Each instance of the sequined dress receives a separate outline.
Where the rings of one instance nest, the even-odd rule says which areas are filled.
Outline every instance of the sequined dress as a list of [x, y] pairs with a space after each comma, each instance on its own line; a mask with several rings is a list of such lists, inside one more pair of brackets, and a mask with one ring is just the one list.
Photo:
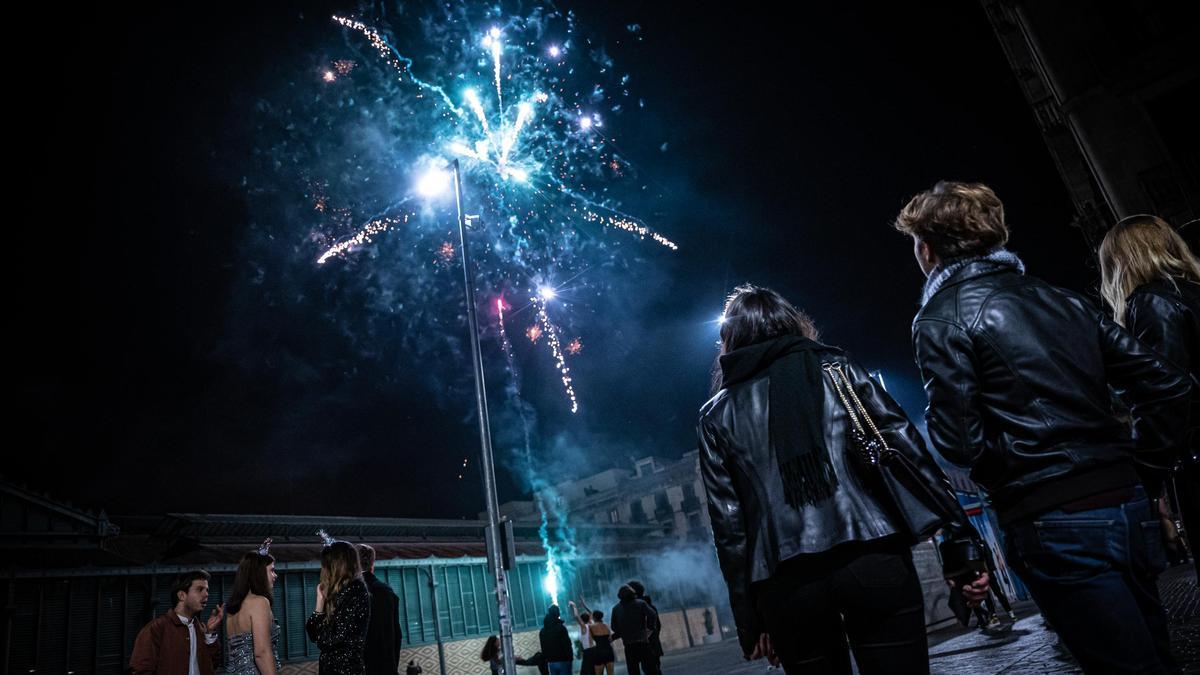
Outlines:
[[362, 579], [356, 579], [338, 592], [334, 599], [335, 611], [328, 621], [325, 613], [312, 613], [306, 623], [306, 634], [320, 648], [319, 675], [363, 675], [365, 671], [364, 648], [370, 616], [370, 594]]
[[[226, 671], [227, 675], [259, 675], [260, 672], [255, 662], [254, 651], [253, 632], [247, 632], [231, 636], [227, 639], [228, 653]], [[272, 627], [271, 634], [272, 651], [277, 673], [281, 667], [278, 655], [278, 645], [281, 632], [280, 625], [276, 622]]]

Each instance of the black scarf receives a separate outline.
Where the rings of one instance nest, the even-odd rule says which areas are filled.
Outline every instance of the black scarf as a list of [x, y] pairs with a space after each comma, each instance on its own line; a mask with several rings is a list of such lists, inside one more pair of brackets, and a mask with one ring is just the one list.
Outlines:
[[769, 395], [769, 436], [775, 452], [787, 502], [794, 508], [814, 504], [832, 496], [837, 486], [837, 478], [831, 463], [824, 437], [824, 386], [819, 352], [839, 350], [800, 336], [783, 336], [735, 350], [720, 357], [723, 387], [746, 381], [767, 370], [770, 376]]

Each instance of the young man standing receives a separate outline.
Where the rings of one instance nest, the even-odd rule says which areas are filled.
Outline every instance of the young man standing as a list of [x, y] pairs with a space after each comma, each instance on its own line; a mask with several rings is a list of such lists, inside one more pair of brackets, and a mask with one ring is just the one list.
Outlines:
[[366, 667], [366, 675], [397, 675], [400, 656], [402, 634], [399, 621], [399, 600], [395, 592], [385, 583], [377, 578], [374, 573], [376, 558], [375, 548], [365, 544], [358, 545], [360, 561], [364, 570], [363, 579], [370, 593], [371, 601], [371, 610], [365, 645], [364, 655]]
[[[946, 460], [971, 469], [971, 478], [989, 491], [1006, 538], [1007, 556], [1066, 645], [1087, 673], [1166, 672], [1171, 666], [1166, 619], [1154, 579], [1164, 560], [1158, 521], [1135, 470], [1135, 461], [1179, 444], [1190, 388], [1187, 378], [1133, 338], [1084, 297], [1025, 275], [1022, 261], [1003, 247], [1009, 237], [1002, 203], [986, 185], [944, 182], [914, 197], [896, 219], [895, 228], [912, 237], [915, 257], [927, 280], [913, 328], [914, 352], [929, 402], [926, 417], [931, 442]], [[1110, 385], [1136, 410], [1133, 434], [1113, 411]]]
[[220, 660], [221, 649], [218, 632], [224, 612], [220, 603], [205, 624], [198, 619], [208, 600], [210, 575], [201, 569], [180, 574], [172, 588], [173, 607], [143, 627], [136, 638], [130, 660], [130, 669], [134, 675], [214, 675], [214, 664]]

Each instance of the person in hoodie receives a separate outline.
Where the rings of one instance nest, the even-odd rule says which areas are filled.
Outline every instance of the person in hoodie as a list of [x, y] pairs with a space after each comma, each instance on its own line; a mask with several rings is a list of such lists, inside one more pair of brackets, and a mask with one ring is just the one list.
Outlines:
[[646, 591], [644, 584], [638, 580], [630, 580], [626, 584], [635, 591], [637, 599], [646, 603], [654, 613], [654, 620], [650, 635], [651, 657], [645, 664], [646, 675], [661, 675], [661, 659], [664, 654], [660, 636], [662, 627], [661, 620], [658, 615], [659, 611]]
[[573, 645], [565, 625], [561, 617], [561, 609], [556, 605], [550, 605], [543, 621], [543, 627], [539, 634], [541, 652], [546, 660], [550, 675], [571, 675], [573, 660]]
[[614, 606], [611, 612], [611, 620], [612, 640], [623, 640], [626, 664], [629, 675], [642, 675], [644, 667], [647, 675], [654, 673], [658, 660], [654, 654], [651, 638], [658, 616], [649, 605], [636, 597], [636, 590], [625, 584], [618, 591], [618, 604]]

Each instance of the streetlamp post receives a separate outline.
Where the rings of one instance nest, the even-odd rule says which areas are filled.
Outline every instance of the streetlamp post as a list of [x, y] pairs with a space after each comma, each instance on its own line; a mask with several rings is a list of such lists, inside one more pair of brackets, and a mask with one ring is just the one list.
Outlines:
[[463, 271], [468, 326], [474, 373], [479, 430], [481, 446], [481, 471], [483, 479], [488, 525], [485, 531], [488, 564], [494, 577], [497, 600], [501, 650], [506, 675], [515, 675], [516, 671], [507, 576], [500, 544], [500, 518], [483, 367], [473, 279], [471, 273], [467, 220], [462, 203], [462, 191], [459, 160], [455, 159], [452, 164], [456, 210], [460, 235], [460, 252]]

